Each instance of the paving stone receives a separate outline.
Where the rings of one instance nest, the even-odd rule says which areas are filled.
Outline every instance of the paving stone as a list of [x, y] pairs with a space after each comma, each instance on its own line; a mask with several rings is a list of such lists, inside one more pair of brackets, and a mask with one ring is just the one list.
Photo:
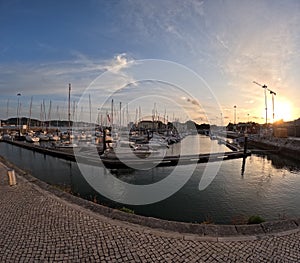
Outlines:
[[298, 226], [297, 225], [293, 220], [282, 220], [278, 221], [275, 221], [265, 222], [261, 224], [262, 227], [266, 233], [273, 233], [281, 231], [285, 231], [289, 230], [294, 229]]
[[213, 237], [219, 236], [223, 237], [224, 236], [236, 236], [237, 234], [237, 233], [236, 229], [234, 225], [219, 225], [207, 224], [209, 225], [205, 225], [205, 233], [203, 234], [210, 236], [215, 236]]
[[261, 225], [259, 224], [255, 224], [251, 225], [236, 225], [237, 232], [240, 234], [245, 235], [256, 235], [263, 234], [265, 233]]
[[[52, 188], [47, 186], [47, 191], [44, 183], [37, 185], [17, 176], [18, 184], [14, 187], [8, 186], [6, 169], [0, 161], [0, 262], [157, 262], [295, 262], [300, 262], [300, 232], [297, 232], [297, 225], [295, 221], [287, 220], [273, 223], [268, 221], [260, 226], [227, 226], [175, 223], [164, 221], [164, 226], [161, 225], [162, 221], [154, 219], [151, 223], [157, 229], [153, 231], [149, 228], [127, 224], [111, 218], [121, 212], [115, 212], [110, 209], [98, 209], [91, 204], [86, 207], [87, 202], [81, 201], [76, 204], [65, 201], [70, 200], [65, 193], [60, 194], [61, 198], [51, 193]], [[234, 236], [240, 234], [243, 238], [250, 234], [263, 234], [265, 238], [244, 240], [235, 240]], [[159, 230], [160, 226], [166, 229], [177, 231], [168, 234]], [[291, 229], [296, 230], [280, 235], [273, 235], [277, 231], [285, 231]], [[147, 220], [135, 215], [134, 220]], [[101, 211], [109, 217], [99, 216]], [[128, 215], [120, 214], [125, 220]], [[262, 229], [270, 235], [261, 232]]]

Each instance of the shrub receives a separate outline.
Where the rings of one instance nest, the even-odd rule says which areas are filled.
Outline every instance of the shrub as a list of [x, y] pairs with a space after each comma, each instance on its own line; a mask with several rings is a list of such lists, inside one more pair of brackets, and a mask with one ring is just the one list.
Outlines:
[[259, 224], [263, 222], [265, 222], [265, 220], [261, 217], [257, 215], [252, 215], [254, 216], [250, 216], [248, 220], [248, 224]]

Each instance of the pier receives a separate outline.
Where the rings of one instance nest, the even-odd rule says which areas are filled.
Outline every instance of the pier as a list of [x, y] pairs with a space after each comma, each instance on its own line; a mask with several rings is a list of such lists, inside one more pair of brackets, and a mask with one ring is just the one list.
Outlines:
[[248, 150], [245, 157], [244, 151], [237, 151], [235, 152], [229, 152], [219, 153], [190, 155], [178, 156], [166, 156], [162, 159], [158, 157], [150, 157], [146, 159], [131, 158], [119, 160], [120, 159], [101, 158], [102, 162], [109, 168], [120, 168], [128, 166], [141, 167], [146, 163], [151, 165], [155, 165], [159, 167], [162, 166], [176, 166], [180, 161], [180, 165], [187, 165], [197, 163], [203, 163], [220, 161], [232, 159], [243, 158], [252, 154]]
[[[235, 151], [224, 152], [216, 153], [211, 153], [176, 156], [167, 156], [161, 157], [151, 156], [147, 158], [122, 158], [122, 161], [117, 158], [109, 158], [99, 154], [98, 157], [95, 153], [96, 151], [95, 149], [91, 150], [88, 147], [81, 152], [79, 149], [75, 156], [73, 148], [67, 149], [49, 148], [36, 145], [32, 143], [28, 143], [24, 142], [7, 140], [5, 142], [10, 144], [41, 153], [68, 160], [74, 161], [78, 161], [86, 163], [93, 165], [99, 165], [104, 164], [108, 168], [124, 168], [132, 166], [137, 167], [143, 167], [145, 163], [156, 166], [176, 166], [179, 162], [181, 166], [182, 165], [187, 165], [196, 163], [200, 163], [213, 162], [240, 158], [244, 158], [251, 155], [251, 151], [247, 151], [235, 149]], [[229, 144], [228, 142], [225, 143]]]

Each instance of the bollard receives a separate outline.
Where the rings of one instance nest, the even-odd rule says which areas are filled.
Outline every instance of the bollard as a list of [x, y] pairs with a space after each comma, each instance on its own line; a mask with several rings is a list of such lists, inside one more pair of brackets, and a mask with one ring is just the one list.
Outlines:
[[15, 186], [16, 184], [16, 179], [15, 172], [12, 168], [11, 170], [8, 170], [7, 173], [10, 187], [11, 186]]

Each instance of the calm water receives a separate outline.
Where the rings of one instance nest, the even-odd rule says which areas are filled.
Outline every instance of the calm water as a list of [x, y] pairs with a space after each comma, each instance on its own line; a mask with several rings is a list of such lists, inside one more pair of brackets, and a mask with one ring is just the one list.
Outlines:
[[[163, 201], [148, 205], [138, 206], [125, 205], [139, 214], [172, 220], [192, 222], [202, 222], [209, 219], [216, 223], [232, 223], [238, 218], [242, 217], [246, 218], [252, 215], [257, 214], [268, 220], [272, 220], [287, 217], [300, 216], [300, 166], [297, 162], [273, 155], [263, 156], [253, 155], [246, 160], [244, 173], [242, 175], [242, 159], [229, 160], [222, 162], [219, 172], [210, 185], [204, 191], [199, 191], [198, 186], [206, 164], [198, 164], [193, 174], [186, 184], [176, 193]], [[21, 168], [29, 172], [34, 176], [51, 184], [71, 187], [72, 192], [91, 200], [96, 199], [100, 203], [116, 207], [123, 207], [123, 204], [113, 202], [105, 198], [92, 189], [81, 174], [76, 163], [37, 153], [4, 143], [0, 143], [0, 154]], [[144, 171], [136, 171], [131, 169], [114, 170], [113, 174], [122, 181], [134, 184], [149, 184], [159, 181], [169, 175], [175, 167], [160, 167]], [[184, 153], [193, 153], [200, 148], [194, 143], [195, 137], [189, 136], [183, 140], [181, 144], [174, 145], [169, 151], [174, 154], [178, 152], [181, 146]], [[198, 136], [201, 152], [209, 152], [212, 146], [214, 151], [229, 150], [206, 137]]]

